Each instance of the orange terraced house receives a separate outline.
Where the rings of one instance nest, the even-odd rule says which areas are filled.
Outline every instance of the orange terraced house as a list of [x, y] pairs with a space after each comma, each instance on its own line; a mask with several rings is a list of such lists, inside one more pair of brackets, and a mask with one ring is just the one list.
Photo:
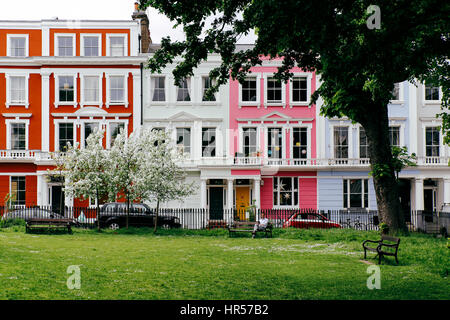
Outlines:
[[[130, 134], [141, 121], [141, 84], [142, 64], [146, 58], [140, 52], [147, 52], [150, 39], [146, 14], [136, 9], [130, 21], [74, 21], [60, 20], [24, 21], [0, 21], [0, 206], [4, 206], [7, 195], [15, 194], [14, 205], [56, 205], [64, 195], [61, 184], [47, 170], [55, 168], [49, 152], [63, 150], [69, 142], [73, 145], [77, 141], [82, 149], [88, 135], [98, 127], [106, 130], [104, 142], [105, 147], [110, 147], [121, 127]], [[89, 206], [89, 200], [73, 199], [66, 198], [66, 206]]]

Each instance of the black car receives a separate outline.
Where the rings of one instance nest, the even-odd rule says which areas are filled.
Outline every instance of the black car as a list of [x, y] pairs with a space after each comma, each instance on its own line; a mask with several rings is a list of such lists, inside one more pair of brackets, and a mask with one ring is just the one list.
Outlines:
[[[105, 203], [100, 210], [100, 228], [107, 228], [115, 230], [126, 226], [127, 213], [127, 204], [115, 202], [115, 203]], [[129, 227], [154, 227], [155, 212], [147, 205], [142, 203], [134, 203], [130, 205], [130, 210], [128, 218]], [[180, 228], [181, 226], [179, 218], [174, 216], [158, 215], [158, 227], [167, 228]]]

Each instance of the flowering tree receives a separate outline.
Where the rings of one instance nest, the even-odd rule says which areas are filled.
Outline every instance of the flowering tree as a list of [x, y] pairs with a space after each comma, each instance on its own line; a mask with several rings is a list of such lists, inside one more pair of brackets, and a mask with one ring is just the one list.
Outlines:
[[146, 150], [139, 131], [134, 132], [128, 137], [122, 129], [116, 138], [111, 148], [109, 156], [111, 165], [110, 169], [111, 179], [111, 191], [114, 195], [118, 195], [119, 199], [125, 199], [127, 203], [127, 207], [126, 228], [128, 228], [129, 213], [130, 203], [136, 201], [141, 200], [144, 193], [147, 187], [144, 182], [142, 168], [146, 156], [145, 152]]
[[141, 182], [144, 186], [142, 196], [143, 199], [156, 202], [156, 209], [154, 225], [154, 231], [156, 234], [160, 203], [172, 200], [179, 200], [191, 194], [194, 190], [194, 183], [188, 184], [182, 182], [186, 177], [186, 172], [177, 164], [183, 160], [183, 156], [178, 151], [174, 143], [172, 143], [168, 134], [162, 131], [154, 130], [145, 130], [141, 132], [141, 142], [142, 148], [144, 151], [145, 159], [142, 163], [141, 172]]
[[[67, 152], [58, 154], [59, 159], [57, 162], [62, 167], [61, 171], [65, 178], [65, 185], [64, 189], [67, 195], [74, 197], [82, 197], [86, 199], [92, 198], [97, 200], [97, 214], [99, 211], [99, 200], [107, 196], [110, 197], [113, 193], [111, 190], [111, 163], [107, 152], [103, 147], [102, 142], [105, 131], [99, 130], [95, 130], [86, 140], [86, 145], [84, 149], [78, 148], [78, 142], [74, 146], [68, 145]], [[97, 217], [98, 228], [100, 228], [99, 221]]]

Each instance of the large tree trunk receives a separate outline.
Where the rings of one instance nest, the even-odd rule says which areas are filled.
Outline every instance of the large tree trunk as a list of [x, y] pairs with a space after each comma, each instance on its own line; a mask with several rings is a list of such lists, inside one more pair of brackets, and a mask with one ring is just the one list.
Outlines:
[[158, 216], [159, 212], [159, 200], [157, 200], [157, 204], [156, 209], [154, 220], [154, 233], [158, 232], [157, 231]]
[[367, 118], [360, 123], [365, 129], [367, 138], [372, 171], [378, 209], [380, 218], [382, 222], [386, 223], [389, 227], [390, 232], [394, 232], [400, 230], [406, 230], [405, 220], [401, 208], [398, 191], [398, 186], [394, 168], [392, 164], [392, 155], [388, 132], [388, 113], [386, 105], [381, 105], [371, 109], [378, 112], [368, 112]]

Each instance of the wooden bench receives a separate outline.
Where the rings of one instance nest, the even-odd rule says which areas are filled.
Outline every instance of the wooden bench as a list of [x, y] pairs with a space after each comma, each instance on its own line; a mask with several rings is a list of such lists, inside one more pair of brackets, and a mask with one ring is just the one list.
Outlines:
[[[381, 235], [381, 240], [377, 241], [369, 240], [364, 241], [362, 245], [364, 249], [364, 259], [366, 259], [366, 252], [369, 251], [376, 252], [378, 257], [378, 264], [380, 264], [383, 256], [394, 256], [397, 264], [398, 264], [398, 260], [397, 255], [400, 242], [400, 238], [393, 237], [385, 235]], [[378, 247], [369, 247], [367, 244], [370, 243], [376, 243]], [[391, 251], [387, 250], [390, 247]]]
[[26, 221], [26, 233], [33, 229], [49, 229], [65, 229], [67, 228], [68, 233], [73, 233], [71, 228], [73, 221], [72, 219], [49, 219], [31, 218]]
[[266, 228], [264, 229], [254, 231], [254, 227], [257, 222], [241, 221], [233, 221], [228, 227], [230, 237], [232, 233], [238, 233], [242, 232], [246, 233], [252, 233], [252, 235], [254, 235], [259, 232], [264, 233], [267, 237], [269, 234], [271, 238], [272, 236], [272, 231], [273, 227], [271, 223], [269, 222]]

